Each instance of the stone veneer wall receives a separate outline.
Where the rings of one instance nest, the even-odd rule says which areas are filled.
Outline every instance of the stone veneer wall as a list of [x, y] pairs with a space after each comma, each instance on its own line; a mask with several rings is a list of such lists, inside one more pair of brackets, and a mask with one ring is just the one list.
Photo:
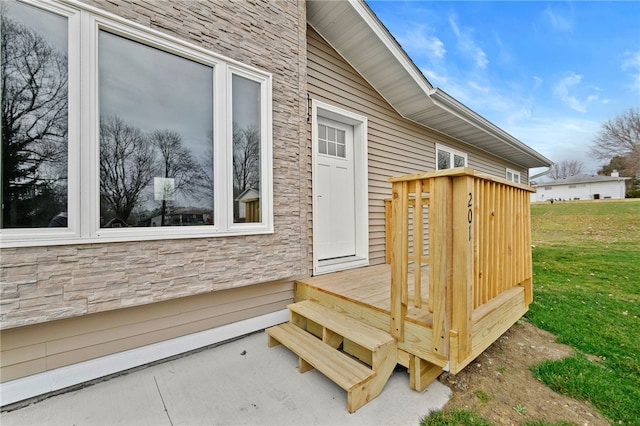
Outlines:
[[305, 155], [309, 144], [306, 132], [306, 23], [304, 0], [271, 1], [205, 1], [113, 0], [109, 1], [86, 1], [86, 3], [273, 74], [273, 144], [274, 234], [248, 236], [17, 248], [3, 248], [0, 252], [0, 327], [4, 329], [168, 300], [225, 289], [310, 274], [310, 238], [306, 224], [309, 216], [306, 200], [310, 178]]

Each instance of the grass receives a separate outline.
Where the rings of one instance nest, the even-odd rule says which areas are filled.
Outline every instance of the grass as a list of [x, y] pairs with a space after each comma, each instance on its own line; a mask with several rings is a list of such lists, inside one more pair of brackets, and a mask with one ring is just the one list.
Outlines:
[[479, 399], [480, 403], [485, 404], [489, 402], [492, 399], [490, 395], [481, 389], [478, 389], [474, 391], [474, 395]]
[[453, 409], [454, 410], [439, 411], [433, 412], [429, 415], [421, 420], [420, 426], [457, 426], [461, 425], [470, 426], [492, 426], [490, 422], [483, 418], [477, 413], [471, 410]]
[[560, 342], [573, 346], [577, 355], [560, 360], [543, 362], [533, 369], [536, 376], [556, 391], [590, 402], [602, 413], [616, 424], [636, 424], [640, 416], [640, 201], [538, 204], [532, 205], [532, 220], [535, 299], [527, 316], [532, 323], [555, 334]]

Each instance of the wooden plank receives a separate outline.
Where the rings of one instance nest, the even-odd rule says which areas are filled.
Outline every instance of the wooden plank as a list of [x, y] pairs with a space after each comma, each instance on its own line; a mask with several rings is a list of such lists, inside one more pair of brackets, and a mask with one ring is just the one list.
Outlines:
[[310, 300], [306, 300], [294, 304], [288, 305], [289, 309], [299, 315], [311, 320], [336, 333], [347, 338], [369, 350], [374, 351], [379, 347], [390, 342], [394, 341], [393, 337], [383, 331], [365, 324], [352, 318], [330, 309]]
[[294, 352], [307, 363], [321, 372], [339, 386], [345, 390], [349, 391], [373, 375], [373, 371], [362, 364], [352, 359], [348, 356], [332, 348], [305, 331], [290, 323], [284, 323], [266, 330], [267, 334]]
[[411, 355], [409, 370], [411, 388], [420, 392], [424, 391], [429, 384], [430, 384], [444, 371], [442, 367], [431, 363], [420, 358], [414, 355]]

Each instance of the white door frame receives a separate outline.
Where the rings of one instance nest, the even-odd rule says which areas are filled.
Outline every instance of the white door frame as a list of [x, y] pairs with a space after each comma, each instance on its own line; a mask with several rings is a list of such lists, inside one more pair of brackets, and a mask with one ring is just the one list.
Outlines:
[[367, 154], [367, 118], [353, 112], [313, 99], [312, 104], [312, 163], [313, 223], [316, 224], [316, 195], [314, 190], [316, 186], [317, 147], [318, 143], [317, 126], [318, 116], [353, 126], [353, 140], [354, 178], [355, 200], [355, 230], [356, 236], [355, 240], [356, 250], [355, 256], [325, 261], [320, 261], [316, 255], [317, 251], [315, 246], [317, 228], [313, 226], [313, 271], [315, 275], [364, 266], [369, 264], [368, 206], [368, 177]]

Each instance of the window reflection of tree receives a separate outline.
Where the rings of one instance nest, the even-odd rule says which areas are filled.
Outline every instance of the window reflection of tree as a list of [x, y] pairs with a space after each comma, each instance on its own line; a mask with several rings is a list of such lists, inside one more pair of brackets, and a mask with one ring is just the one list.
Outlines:
[[198, 193], [201, 187], [207, 185], [207, 176], [192, 154], [191, 150], [184, 146], [182, 138], [178, 132], [167, 130], [156, 130], [151, 135], [151, 139], [159, 154], [156, 164], [156, 176], [171, 179], [173, 183], [172, 188], [172, 193], [162, 197], [161, 204], [161, 226], [167, 225], [166, 221], [167, 209], [167, 204], [169, 200], [173, 200], [177, 194], [183, 195], [187, 198], [191, 198]]
[[153, 178], [155, 156], [155, 148], [142, 131], [125, 123], [120, 117], [113, 116], [111, 117], [102, 117], [100, 123], [100, 175], [101, 209], [102, 221], [108, 223], [114, 218], [128, 224], [130, 213], [139, 205], [142, 194]]
[[[188, 147], [184, 145], [182, 137], [178, 132], [170, 130], [157, 130], [147, 133], [126, 123], [118, 116], [101, 118], [100, 139], [101, 154], [100, 166], [101, 209], [102, 225], [107, 226], [116, 218], [122, 226], [150, 226], [152, 217], [159, 216], [159, 223], [154, 224], [162, 226], [174, 225], [170, 219], [172, 210], [187, 206], [175, 205], [176, 196], [181, 195], [182, 202], [197, 201], [200, 197], [211, 200], [203, 204], [212, 204], [211, 179], [212, 171], [207, 173]], [[157, 199], [159, 206], [155, 209], [150, 211], [144, 208], [153, 189], [154, 179], [159, 177], [170, 181], [172, 185], [167, 185]], [[202, 164], [208, 164], [205, 159]]]
[[67, 210], [67, 145], [68, 77], [66, 53], [56, 48], [34, 29], [16, 21], [9, 16], [7, 6], [4, 2], [0, 7], [1, 21], [1, 76], [2, 80], [1, 113], [2, 201], [1, 228], [46, 227], [54, 215]]
[[[257, 125], [250, 125], [241, 130], [235, 121], [233, 127], [233, 160], [234, 200], [247, 189], [251, 189], [260, 190], [260, 132]], [[234, 218], [239, 219], [239, 205], [237, 201], [234, 204]]]

